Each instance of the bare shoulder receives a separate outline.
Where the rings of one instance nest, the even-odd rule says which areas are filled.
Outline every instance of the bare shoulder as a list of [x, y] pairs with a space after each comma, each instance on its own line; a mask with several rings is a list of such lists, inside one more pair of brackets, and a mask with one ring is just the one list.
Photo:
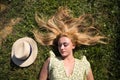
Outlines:
[[40, 73], [39, 80], [47, 80], [48, 76], [48, 67], [50, 60], [50, 58], [47, 58], [47, 59], [44, 63]]
[[48, 57], [45, 62], [46, 63], [43, 63], [48, 65], [50, 61], [50, 57]]

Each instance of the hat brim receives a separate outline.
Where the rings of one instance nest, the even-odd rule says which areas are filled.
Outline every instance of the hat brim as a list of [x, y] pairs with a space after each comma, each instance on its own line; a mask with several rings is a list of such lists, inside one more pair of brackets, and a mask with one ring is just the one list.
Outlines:
[[[21, 67], [26, 67], [32, 64], [35, 60], [37, 56], [38, 51], [37, 44], [32, 38], [26, 37], [22, 37], [24, 38], [21, 38], [16, 41], [15, 42], [12, 47], [11, 58], [13, 62], [17, 65]], [[21, 60], [16, 58], [15, 55], [14, 50], [16, 45], [20, 43], [21, 42], [23, 41], [26, 41], [27, 42], [31, 45], [32, 51], [30, 56], [25, 60]], [[18, 48], [19, 48], [19, 47], [18, 46]]]

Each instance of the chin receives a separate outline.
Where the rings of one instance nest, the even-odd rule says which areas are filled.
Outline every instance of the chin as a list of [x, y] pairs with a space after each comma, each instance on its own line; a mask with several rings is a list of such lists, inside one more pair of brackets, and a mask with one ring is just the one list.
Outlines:
[[67, 54], [66, 53], [62, 53], [61, 56], [63, 57], [67, 57]]

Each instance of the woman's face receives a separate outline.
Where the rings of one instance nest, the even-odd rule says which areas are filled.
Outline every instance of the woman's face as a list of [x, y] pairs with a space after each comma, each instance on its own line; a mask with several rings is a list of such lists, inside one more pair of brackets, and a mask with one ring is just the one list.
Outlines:
[[58, 41], [58, 49], [61, 55], [61, 56], [66, 57], [72, 54], [73, 52], [73, 48], [74, 50], [75, 46], [72, 42], [71, 39], [70, 39], [67, 37], [61, 37]]

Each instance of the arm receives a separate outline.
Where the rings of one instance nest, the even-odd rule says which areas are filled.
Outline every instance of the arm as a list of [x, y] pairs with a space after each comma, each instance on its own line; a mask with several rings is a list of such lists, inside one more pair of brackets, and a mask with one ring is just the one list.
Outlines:
[[91, 69], [90, 69], [87, 76], [87, 80], [94, 80], [93, 74]]
[[48, 67], [50, 59], [49, 57], [45, 62], [42, 68], [39, 76], [39, 80], [47, 80], [48, 76]]

